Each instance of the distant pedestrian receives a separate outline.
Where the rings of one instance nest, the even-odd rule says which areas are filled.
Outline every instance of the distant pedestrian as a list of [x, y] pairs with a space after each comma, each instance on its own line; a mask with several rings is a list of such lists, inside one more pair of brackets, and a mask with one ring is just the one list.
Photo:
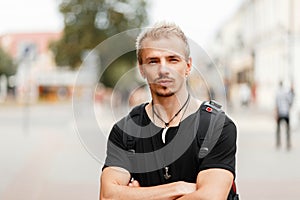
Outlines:
[[290, 130], [290, 110], [293, 100], [293, 95], [290, 91], [285, 89], [283, 86], [282, 80], [281, 82], [280, 80], [278, 90], [276, 94], [276, 119], [277, 123], [276, 138], [276, 146], [279, 147], [281, 146], [280, 129], [281, 122], [284, 121], [286, 122], [286, 139], [287, 147], [288, 151], [291, 147]]

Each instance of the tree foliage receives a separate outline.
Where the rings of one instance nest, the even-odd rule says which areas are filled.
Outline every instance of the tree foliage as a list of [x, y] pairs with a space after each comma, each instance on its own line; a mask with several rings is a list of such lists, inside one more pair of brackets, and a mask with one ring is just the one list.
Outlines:
[[[141, 27], [147, 23], [146, 0], [138, 0], [140, 1], [132, 0], [62, 0], [60, 7], [60, 11], [64, 17], [64, 30], [62, 38], [58, 41], [49, 45], [55, 55], [55, 60], [58, 66], [69, 66], [72, 68], [77, 68], [82, 62], [82, 55], [86, 50], [90, 50], [106, 39], [116, 34], [129, 29]], [[124, 59], [131, 59], [135, 58], [133, 53], [121, 58]], [[110, 83], [108, 78], [104, 78], [106, 85], [113, 85], [113, 82]], [[103, 75], [105, 76], [109, 76], [109, 71]]]
[[0, 50], [0, 75], [3, 74], [7, 76], [10, 76], [15, 74], [16, 72], [16, 67], [13, 62], [13, 60], [8, 53], [6, 53], [1, 47]]

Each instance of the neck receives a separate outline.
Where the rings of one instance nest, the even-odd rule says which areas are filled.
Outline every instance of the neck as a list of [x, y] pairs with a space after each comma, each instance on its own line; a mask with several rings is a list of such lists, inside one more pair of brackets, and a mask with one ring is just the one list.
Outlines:
[[[153, 104], [155, 108], [156, 113], [159, 114], [162, 119], [167, 122], [168, 121], [180, 110], [185, 103], [187, 103], [188, 97], [189, 95], [187, 91], [186, 92], [182, 94], [178, 94], [167, 97], [153, 96]], [[180, 115], [183, 113], [182, 111], [178, 114]]]

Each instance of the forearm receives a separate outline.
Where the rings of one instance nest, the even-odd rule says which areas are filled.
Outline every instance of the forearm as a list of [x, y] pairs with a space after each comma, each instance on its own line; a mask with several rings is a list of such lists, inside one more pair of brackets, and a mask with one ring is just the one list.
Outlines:
[[181, 182], [177, 182], [173, 183], [156, 186], [150, 187], [132, 187], [121, 185], [114, 184], [114, 186], [107, 188], [101, 192], [101, 200], [111, 199], [122, 200], [129, 200], [127, 199], [136, 200], [144, 199], [151, 200], [167, 200], [176, 199], [186, 193], [184, 192], [186, 191], [182, 191], [180, 186]]
[[204, 190], [198, 190], [194, 192], [180, 197], [176, 199], [179, 200], [226, 200], [227, 198], [227, 197], [214, 194], [212, 190], [211, 193], [208, 192]]
[[220, 169], [210, 169], [199, 172], [197, 179], [197, 190], [191, 193], [178, 198], [176, 199], [181, 200], [226, 200], [230, 190], [232, 184], [233, 178], [233, 174], [230, 172], [226, 170]]

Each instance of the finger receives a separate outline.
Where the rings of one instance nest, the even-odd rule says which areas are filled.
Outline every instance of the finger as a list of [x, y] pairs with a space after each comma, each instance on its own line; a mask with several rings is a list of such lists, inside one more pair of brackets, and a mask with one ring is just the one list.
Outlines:
[[133, 186], [136, 187], [140, 187], [140, 185], [138, 181], [134, 180], [132, 183]]

